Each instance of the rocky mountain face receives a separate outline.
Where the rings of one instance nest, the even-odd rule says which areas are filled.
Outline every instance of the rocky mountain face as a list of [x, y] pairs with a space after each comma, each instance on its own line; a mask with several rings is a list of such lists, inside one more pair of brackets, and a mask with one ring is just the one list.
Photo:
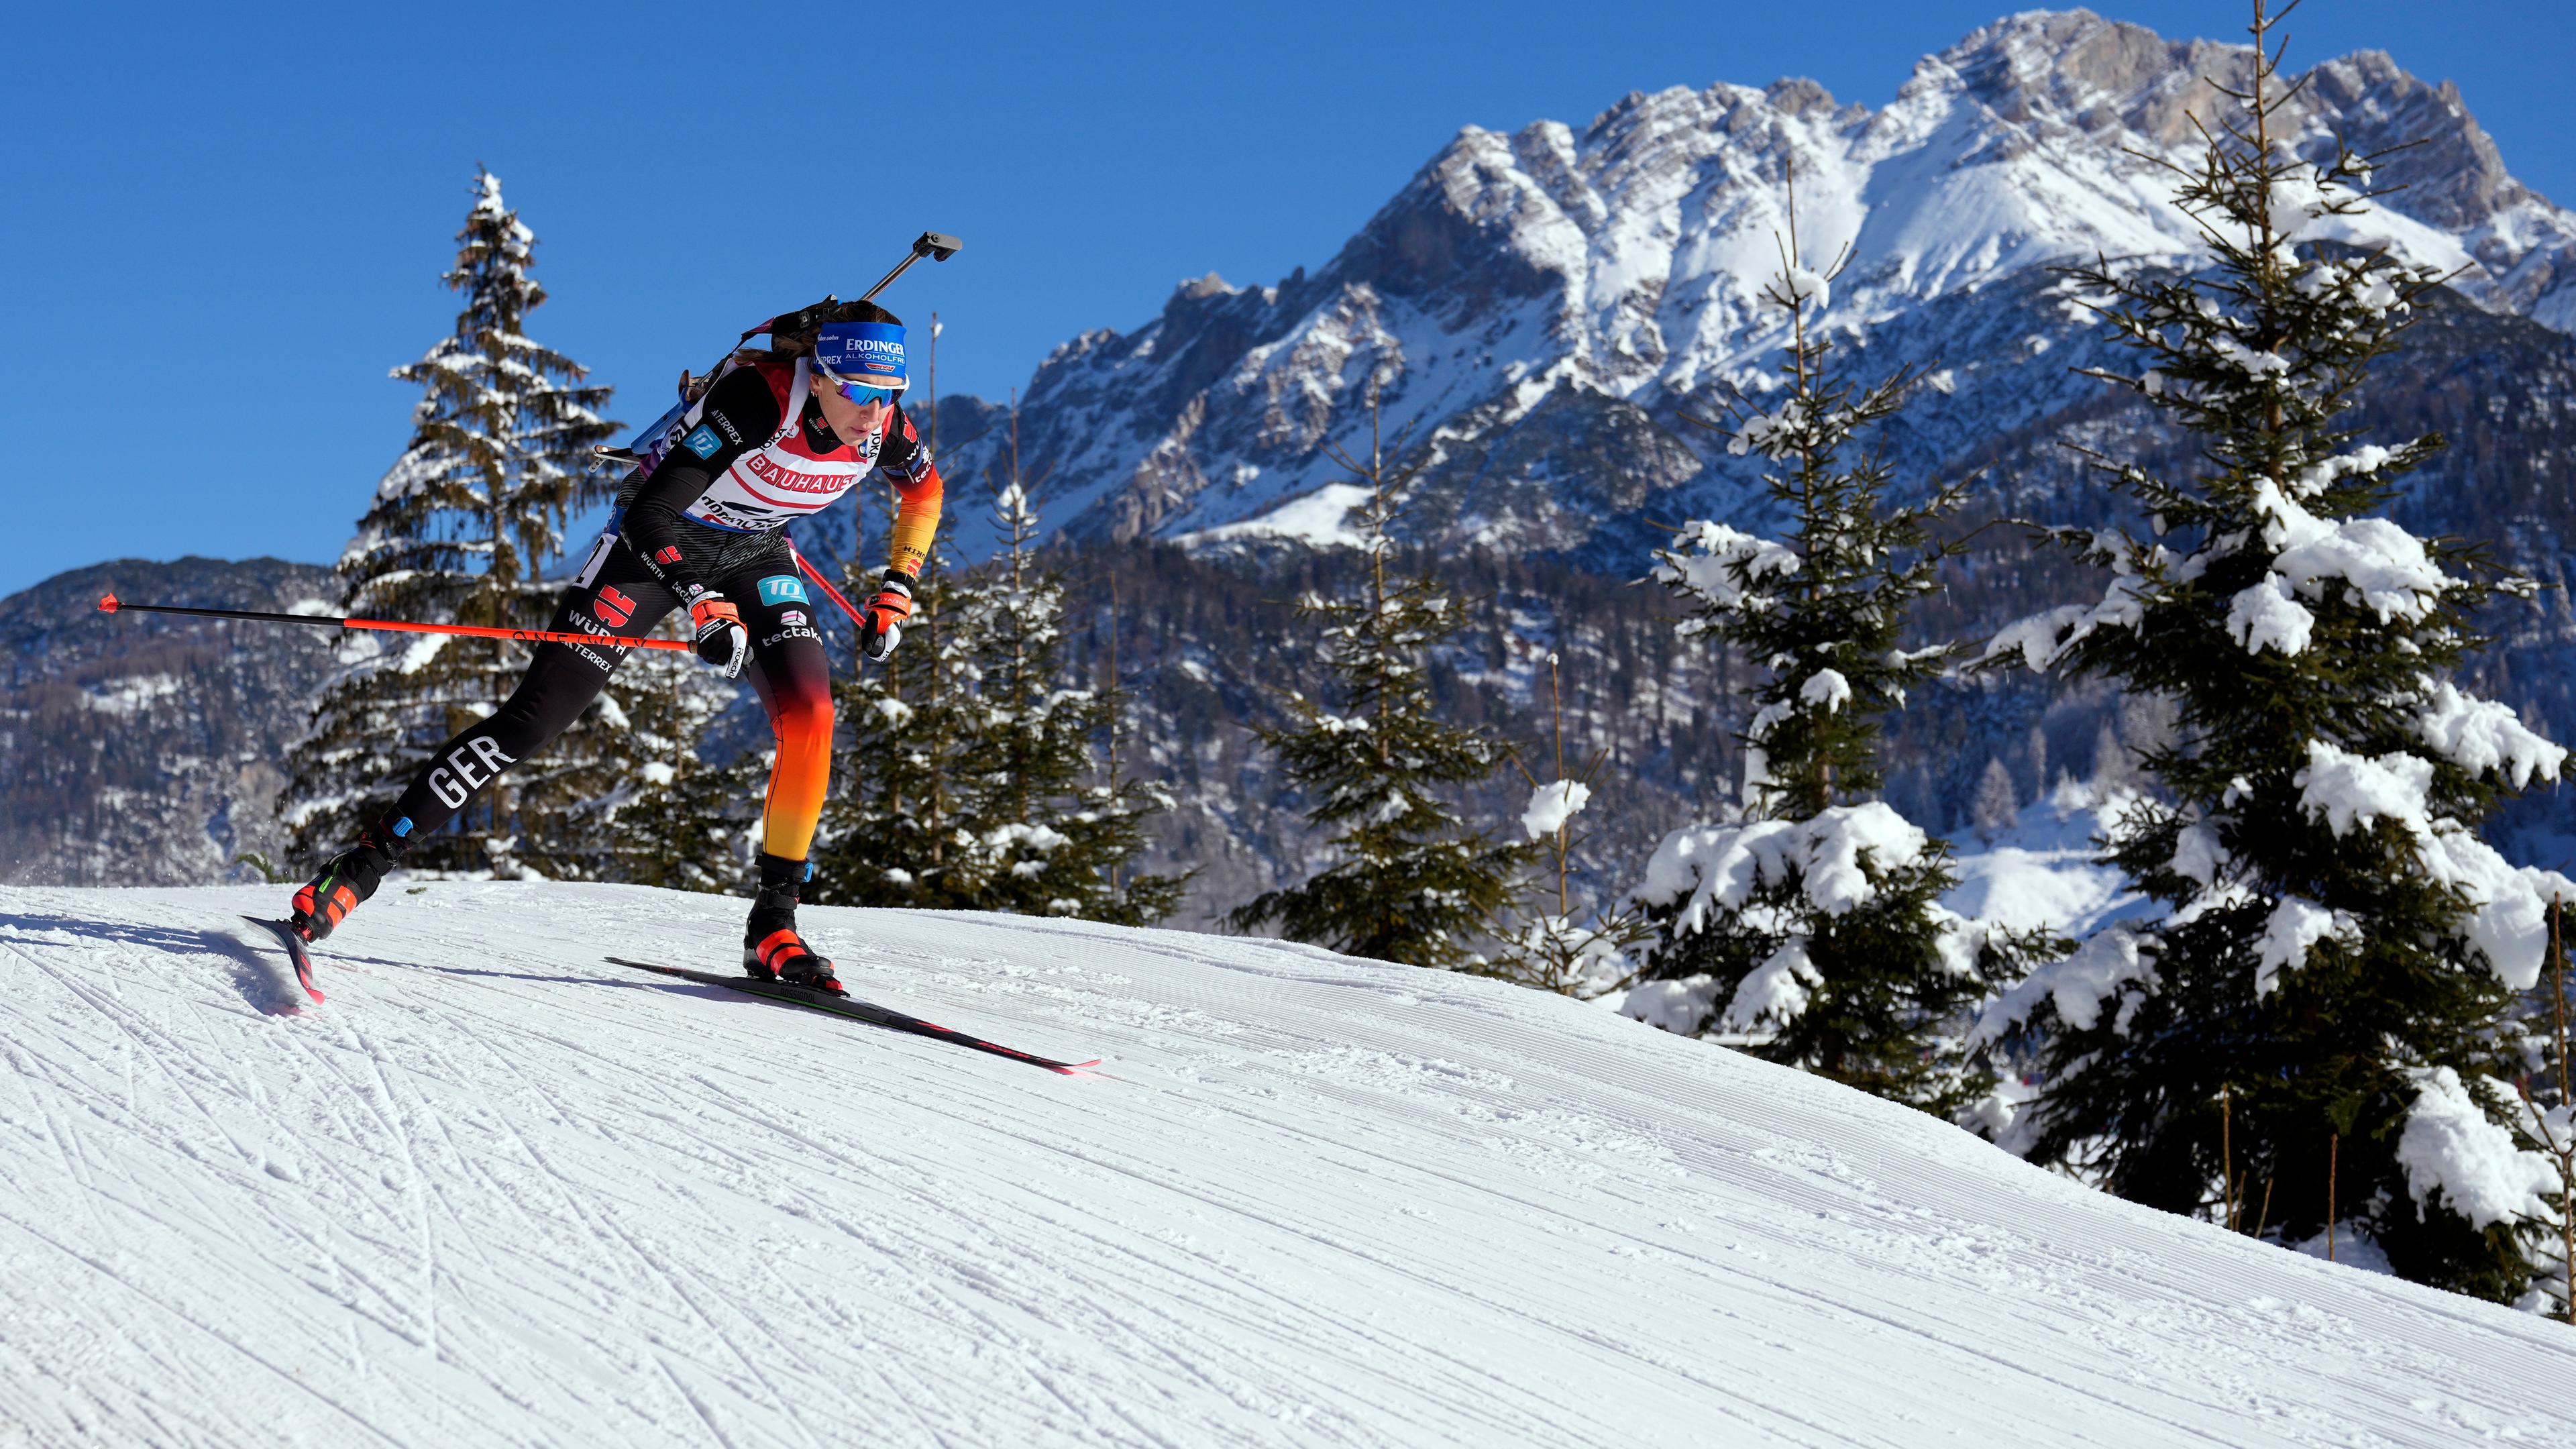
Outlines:
[[0, 883], [94, 885], [190, 884], [259, 877], [236, 863], [245, 852], [281, 860], [286, 833], [272, 814], [285, 746], [301, 733], [312, 691], [330, 673], [338, 631], [99, 611], [98, 600], [109, 591], [139, 602], [278, 611], [318, 608], [338, 594], [328, 569], [270, 559], [230, 562], [191, 557], [171, 563], [121, 560], [64, 573], [0, 602], [0, 849]]
[[[1838, 103], [1810, 81], [1630, 94], [1579, 131], [1546, 121], [1509, 136], [1467, 128], [1322, 268], [1261, 287], [1185, 282], [1146, 327], [1086, 334], [1057, 349], [1025, 388], [1017, 445], [1047, 522], [1070, 541], [1172, 539], [1205, 556], [1351, 541], [1344, 515], [1359, 496], [1332, 454], [1366, 451], [1369, 395], [1427, 466], [1406, 524], [1416, 543], [1494, 559], [1550, 559], [1617, 579], [1638, 577], [1667, 525], [1694, 516], [1772, 527], [1752, 460], [1729, 457], [1705, 421], [1730, 391], [1771, 387], [1782, 322], [1759, 294], [1782, 263], [1794, 185], [1797, 260], [1835, 275], [1829, 321], [1847, 362], [1865, 378], [1919, 366], [1935, 379], [1883, 440], [1904, 491], [1983, 470], [1968, 528], [2008, 515], [2069, 524], [2104, 520], [2117, 505], [2063, 444], [2079, 440], [2171, 464], [2186, 456], [2157, 420], [2077, 370], [2121, 362], [2053, 268], [2095, 254], [2186, 268], [2201, 254], [2160, 160], [2188, 162], [2251, 66], [2245, 47], [2163, 37], [2076, 11], [2014, 15], [1927, 59], [1884, 109]], [[2451, 288], [2375, 382], [2362, 423], [2381, 442], [2438, 429], [2453, 443], [2392, 505], [2408, 528], [2491, 541], [2499, 560], [2548, 584], [2536, 603], [2499, 612], [2484, 687], [2560, 738], [2576, 738], [2576, 633], [2562, 584], [2575, 526], [2576, 217], [2517, 183], [2454, 89], [2416, 80], [2385, 54], [2367, 51], [2319, 64], [2303, 78], [2285, 145], [2322, 160], [2340, 143], [2385, 155], [2377, 212], [2323, 224], [2304, 241], [2389, 248], [2452, 275]], [[2026, 800], [2060, 773], [2117, 775], [2161, 727], [2152, 703], [2026, 679], [1945, 687], [1898, 723], [1888, 794], [1915, 819], [1956, 830], [1987, 761], [2004, 762]], [[2099, 585], [2010, 529], [1987, 533], [1922, 622], [1926, 634], [1970, 638]], [[1005, 473], [995, 410], [941, 415], [960, 551], [981, 550], [976, 495]], [[2518, 807], [2510, 831], [2576, 836], [2554, 793]]]
[[[1724, 386], [1764, 387], [1782, 322], [1759, 294], [1780, 265], [1794, 184], [1799, 260], [1821, 271], [1841, 257], [1831, 319], [1886, 360], [1970, 363], [1947, 430], [1910, 461], [1931, 469], [1957, 462], [1960, 444], [2074, 400], [2060, 345], [2083, 322], [2046, 307], [2030, 318], [1976, 304], [1985, 293], [2080, 256], [2186, 261], [2198, 250], [2194, 223], [2168, 203], [2173, 178], [2150, 158], [2185, 159], [2229, 105], [2211, 83], [2243, 84], [2250, 52], [2066, 11], [2011, 16], [1926, 59], [1885, 108], [1839, 102], [1808, 80], [1629, 95], [1579, 129], [1542, 121], [1509, 136], [1467, 127], [1319, 271], [1252, 288], [1208, 277], [1183, 284], [1144, 328], [1079, 336], [1048, 357], [1025, 389], [1019, 444], [1048, 525], [1074, 538], [1226, 540], [1263, 535], [1334, 541], [1348, 501], [1328, 449], [1364, 447], [1369, 390], [1436, 462], [1414, 525], [1425, 541], [1578, 554], [1643, 514], [1667, 520], [1727, 510], [1751, 476], [1682, 415], [1707, 412]], [[2321, 63], [2305, 77], [2289, 146], [2323, 158], [2338, 137], [2365, 152], [2425, 141], [2388, 157], [2379, 179], [2396, 190], [2373, 217], [2320, 232], [2459, 273], [2455, 285], [2482, 308], [2576, 329], [2576, 217], [2515, 182], [2453, 89], [2424, 84], [2375, 51]], [[950, 449], [951, 475], [970, 489], [1000, 467], [998, 431]], [[961, 548], [978, 552], [973, 510], [961, 497]], [[1931, 314], [1968, 322], [1975, 336], [1925, 324]]]

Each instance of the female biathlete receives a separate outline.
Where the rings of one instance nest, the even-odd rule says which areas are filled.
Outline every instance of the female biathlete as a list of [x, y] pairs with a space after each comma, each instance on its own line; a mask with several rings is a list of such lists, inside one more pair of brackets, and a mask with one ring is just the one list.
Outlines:
[[[551, 630], [639, 639], [675, 607], [688, 608], [697, 655], [729, 677], [748, 669], [778, 746], [763, 814], [758, 891], [749, 914], [743, 960], [747, 974], [839, 991], [832, 965], [797, 934], [796, 910], [828, 777], [833, 721], [827, 655], [783, 525], [823, 509], [876, 468], [890, 476], [900, 499], [883, 586], [860, 608], [861, 653], [881, 661], [894, 649], [939, 518], [943, 484], [898, 400], [908, 381], [902, 324], [884, 308], [858, 301], [834, 306], [805, 357], [744, 353], [662, 437], [666, 443], [619, 495], [620, 509], [558, 608]], [[392, 808], [293, 897], [289, 926], [310, 942], [324, 938], [381, 883], [412, 842], [441, 828], [499, 774], [547, 745], [596, 698], [627, 648], [544, 643], [507, 703], [436, 750]]]

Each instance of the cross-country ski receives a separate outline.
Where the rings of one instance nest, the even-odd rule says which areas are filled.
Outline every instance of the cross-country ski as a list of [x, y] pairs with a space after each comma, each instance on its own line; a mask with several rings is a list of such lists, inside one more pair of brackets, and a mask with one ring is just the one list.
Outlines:
[[1064, 1073], [1100, 1066], [1097, 1058], [1078, 1062], [1057, 1061], [1004, 1046], [903, 1013], [834, 992], [780, 982], [770, 983], [739, 976], [727, 976], [610, 956], [610, 963], [737, 991], [741, 993], [858, 1020], [894, 1031], [912, 1034]]
[[244, 914], [242, 919], [260, 927], [279, 944], [286, 954], [297, 981], [304, 992], [317, 1004], [325, 1000], [324, 994], [315, 984], [311, 960], [301, 935], [286, 921]]

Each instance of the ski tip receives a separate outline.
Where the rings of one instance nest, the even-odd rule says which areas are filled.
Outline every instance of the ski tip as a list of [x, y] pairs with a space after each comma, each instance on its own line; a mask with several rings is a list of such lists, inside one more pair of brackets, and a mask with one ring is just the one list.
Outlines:
[[290, 924], [281, 920], [252, 916], [245, 913], [241, 918], [271, 932], [287, 952], [299, 985], [316, 1004], [326, 1002], [325, 994], [313, 984], [310, 959]]
[[101, 612], [115, 613], [118, 609], [120, 602], [114, 594], [111, 592], [101, 597], [98, 606]]

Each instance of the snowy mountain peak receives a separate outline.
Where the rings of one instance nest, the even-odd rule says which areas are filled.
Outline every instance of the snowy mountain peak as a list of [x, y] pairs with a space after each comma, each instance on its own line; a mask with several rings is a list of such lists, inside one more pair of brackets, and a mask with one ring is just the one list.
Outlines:
[[[1022, 452], [1051, 466], [1041, 503], [1045, 524], [1080, 536], [1337, 537], [1312, 501], [1340, 476], [1325, 448], [1358, 435], [1372, 382], [1384, 395], [1388, 425], [1435, 444], [1437, 466], [1415, 530], [1465, 543], [1565, 546], [1605, 517], [1604, 487], [1641, 500], [1710, 473], [1707, 439], [1667, 426], [1675, 406], [1717, 381], [1758, 385], [1781, 324], [1760, 292], [1781, 263], [1794, 181], [1799, 264], [1820, 271], [1846, 258], [1832, 291], [1833, 320], [1877, 338], [1928, 306], [2075, 257], [2188, 258], [2200, 243], [2155, 158], [2184, 158], [2247, 72], [2246, 46], [2165, 37], [2080, 10], [2008, 16], [1924, 61], [1883, 109], [1842, 102], [1810, 79], [1630, 93], [1580, 128], [1543, 120], [1510, 134], [1466, 126], [1321, 269], [1255, 288], [1206, 275], [1178, 286], [1158, 318], [1132, 334], [1090, 333], [1051, 355], [1026, 388]], [[2425, 138], [2387, 163], [2384, 209], [2340, 234], [2449, 271], [2479, 305], [2576, 331], [2576, 217], [2516, 183], [2453, 89], [2416, 80], [2382, 52], [2361, 52], [2321, 63], [2308, 76], [2288, 145], [2322, 158], [2340, 137], [2366, 152]], [[953, 475], [969, 484], [994, 461], [990, 443], [958, 450]], [[962, 551], [981, 552], [968, 505]], [[1597, 449], [1624, 440], [1614, 463]]]
[[[2139, 149], [2168, 152], [2197, 144], [2192, 119], [2212, 120], [2227, 107], [2208, 81], [2241, 89], [2250, 73], [2250, 47], [2199, 40], [2167, 41], [2144, 28], [2078, 11], [2028, 12], [1998, 21], [1919, 65], [1892, 111], [1947, 75], [2001, 120], [2055, 135], [2064, 127], [2086, 135], [2125, 131]], [[2524, 207], [2555, 214], [2563, 241], [2566, 215], [2510, 176], [2492, 139], [2479, 127], [2452, 83], [2428, 84], [2405, 71], [2384, 51], [2364, 50], [2326, 61], [2310, 70], [2293, 108], [2299, 127], [2292, 142], [2306, 155], [2337, 134], [2361, 151], [2381, 151], [2419, 140], [2425, 144], [2389, 157], [2381, 183], [2404, 188], [2388, 205], [2407, 217], [2449, 232], [2486, 228]], [[2524, 250], [2499, 236], [2500, 247], [2478, 253], [2482, 269], [2500, 279]], [[2515, 310], [2528, 311], [2536, 297], [2527, 278], [2523, 294], [2507, 299]]]

